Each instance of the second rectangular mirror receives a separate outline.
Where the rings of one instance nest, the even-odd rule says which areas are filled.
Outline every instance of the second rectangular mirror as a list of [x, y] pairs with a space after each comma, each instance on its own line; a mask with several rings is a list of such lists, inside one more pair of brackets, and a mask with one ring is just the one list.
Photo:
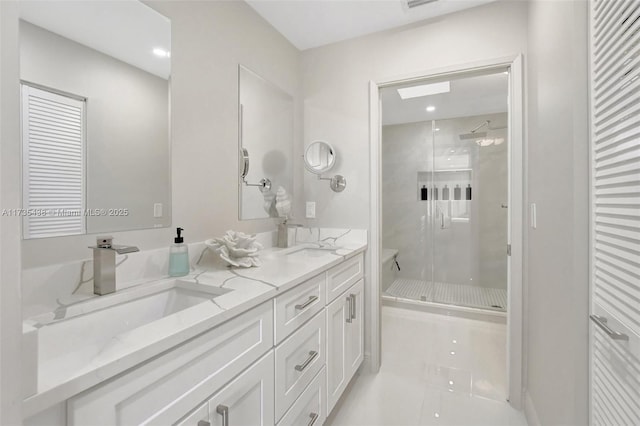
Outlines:
[[293, 97], [278, 87], [243, 66], [239, 66], [239, 216], [241, 220], [283, 216], [283, 203], [279, 203], [280, 211], [276, 208], [276, 193], [280, 198], [293, 196], [293, 161], [294, 107]]

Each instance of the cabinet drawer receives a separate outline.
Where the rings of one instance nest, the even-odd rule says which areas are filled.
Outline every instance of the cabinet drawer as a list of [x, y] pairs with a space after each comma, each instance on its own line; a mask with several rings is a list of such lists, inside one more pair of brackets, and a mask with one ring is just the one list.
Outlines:
[[314, 316], [324, 308], [326, 294], [324, 290], [326, 283], [326, 274], [323, 273], [315, 277], [291, 290], [288, 291], [275, 299], [275, 334], [276, 344], [278, 344], [299, 327]]
[[210, 425], [197, 425], [201, 426], [227, 426], [231, 425], [242, 426], [272, 426], [274, 422], [274, 402], [273, 398], [274, 374], [273, 366], [274, 360], [273, 351], [270, 352], [222, 389], [208, 401], [210, 417]]
[[326, 418], [325, 402], [326, 394], [326, 368], [323, 368], [316, 376], [311, 383], [303, 392], [293, 405], [280, 421], [277, 426], [321, 426], [324, 422]]
[[275, 349], [275, 394], [276, 420], [280, 419], [292, 404], [309, 384], [325, 364], [325, 352], [326, 346], [325, 325], [326, 317], [324, 309]]
[[267, 302], [155, 358], [143, 365], [89, 390], [69, 400], [67, 404], [69, 425], [131, 425], [147, 424], [166, 425], [173, 424], [214, 393], [271, 348], [273, 343], [273, 302]]
[[328, 303], [334, 300], [348, 288], [358, 280], [363, 277], [363, 254], [359, 254], [354, 257], [330, 269], [327, 274], [327, 301]]

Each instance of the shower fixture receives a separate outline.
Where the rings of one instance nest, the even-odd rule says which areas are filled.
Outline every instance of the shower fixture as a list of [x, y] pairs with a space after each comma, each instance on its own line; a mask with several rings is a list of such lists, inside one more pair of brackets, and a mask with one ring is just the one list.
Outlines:
[[459, 135], [460, 140], [474, 140], [476, 144], [480, 146], [499, 145], [504, 142], [504, 138], [500, 137], [494, 138], [487, 138], [487, 132], [479, 132], [477, 131], [486, 126], [487, 131], [506, 129], [506, 126], [502, 127], [490, 127], [491, 120], [487, 120], [482, 123], [474, 128], [468, 133]]

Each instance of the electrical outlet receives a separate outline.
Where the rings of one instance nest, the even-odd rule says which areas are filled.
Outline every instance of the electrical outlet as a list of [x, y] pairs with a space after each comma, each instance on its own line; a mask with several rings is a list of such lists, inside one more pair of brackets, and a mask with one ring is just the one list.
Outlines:
[[315, 218], [316, 216], [316, 206], [315, 202], [308, 201], [307, 203], [306, 201], [306, 218], [311, 219]]
[[163, 204], [161, 203], [154, 203], [154, 218], [161, 218], [163, 215]]

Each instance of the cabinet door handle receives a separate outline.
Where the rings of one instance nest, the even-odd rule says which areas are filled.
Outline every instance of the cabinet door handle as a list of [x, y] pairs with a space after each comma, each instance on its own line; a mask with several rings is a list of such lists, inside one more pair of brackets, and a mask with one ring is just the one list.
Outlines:
[[356, 319], [356, 307], [357, 309], [356, 300], [356, 296], [355, 294], [351, 294], [349, 295], [351, 306], [352, 304], [352, 308], [350, 308], [351, 314], [351, 318], [352, 320]]
[[590, 315], [591, 320], [603, 330], [611, 339], [615, 340], [619, 340], [628, 341], [629, 339], [628, 335], [615, 331], [608, 326], [607, 322], [607, 318], [601, 316], [595, 315]]
[[352, 304], [351, 300], [352, 300], [350, 296], [347, 296], [346, 300], [347, 304], [347, 316], [346, 321], [347, 323], [351, 323], [352, 322], [353, 314], [352, 310], [353, 310]]
[[301, 372], [318, 356], [318, 352], [314, 351], [310, 351], [309, 353], [309, 357], [301, 364], [295, 366], [295, 370]]
[[216, 412], [222, 416], [222, 426], [229, 426], [229, 407], [221, 404], [216, 407]]
[[295, 305], [295, 309], [298, 310], [302, 310], [306, 308], [316, 301], [317, 299], [318, 301], [318, 296], [313, 295], [315, 296], [310, 296], [307, 301], [301, 304], [299, 304]]
[[211, 426], [211, 423], [207, 421], [201, 420], [199, 422], [198, 420], [197, 426]]
[[319, 414], [311, 412], [309, 417], [311, 418], [311, 419], [308, 424], [308, 426], [313, 426], [319, 417]]

